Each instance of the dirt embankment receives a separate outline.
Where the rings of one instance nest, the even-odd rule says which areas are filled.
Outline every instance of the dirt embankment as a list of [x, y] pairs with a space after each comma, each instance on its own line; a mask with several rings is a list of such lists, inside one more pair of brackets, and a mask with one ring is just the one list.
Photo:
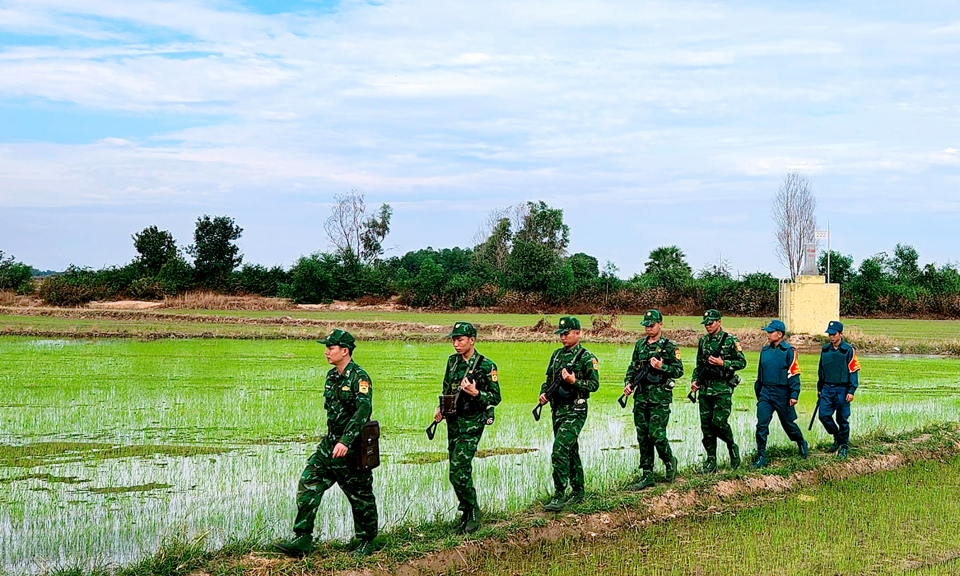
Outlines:
[[[448, 573], [481, 565], [480, 557], [492, 555], [497, 556], [510, 549], [536, 551], [539, 544], [565, 538], [592, 539], [613, 536], [618, 532], [689, 516], [724, 513], [758, 505], [762, 502], [814, 487], [824, 482], [854, 478], [859, 476], [892, 470], [923, 460], [946, 458], [960, 454], [960, 428], [955, 426], [950, 430], [938, 432], [939, 436], [932, 444], [930, 435], [921, 435], [903, 445], [884, 445], [872, 455], [840, 461], [830, 456], [822, 456], [822, 463], [814, 468], [796, 472], [787, 476], [749, 474], [739, 478], [722, 480], [702, 487], [690, 488], [684, 480], [678, 480], [676, 488], [603, 512], [582, 515], [571, 513], [558, 517], [549, 513], [528, 512], [522, 519], [510, 519], [510, 525], [522, 524], [529, 527], [494, 537], [465, 542], [457, 547], [433, 553], [396, 565], [385, 559], [374, 568], [335, 571], [342, 576], [354, 575], [377, 576], [388, 574], [414, 575]], [[251, 553], [237, 560], [244, 574], [288, 574], [294, 560], [276, 557], [268, 553]], [[315, 573], [308, 570], [295, 573], [307, 575]], [[884, 450], [893, 450], [889, 453], [876, 453]]]

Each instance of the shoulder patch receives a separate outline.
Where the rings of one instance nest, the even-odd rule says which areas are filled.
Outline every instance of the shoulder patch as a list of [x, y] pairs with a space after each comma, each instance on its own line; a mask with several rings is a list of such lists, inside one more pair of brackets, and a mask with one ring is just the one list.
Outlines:
[[592, 360], [592, 366], [594, 371], [598, 371], [598, 359], [595, 357], [593, 357]]
[[361, 380], [359, 383], [359, 393], [364, 394], [368, 394], [369, 392], [369, 382], [365, 380]]
[[492, 369], [490, 373], [490, 378], [492, 382], [498, 382], [498, 373], [496, 369]]
[[679, 348], [674, 349], [674, 353], [676, 360], [681, 360], [681, 352]]

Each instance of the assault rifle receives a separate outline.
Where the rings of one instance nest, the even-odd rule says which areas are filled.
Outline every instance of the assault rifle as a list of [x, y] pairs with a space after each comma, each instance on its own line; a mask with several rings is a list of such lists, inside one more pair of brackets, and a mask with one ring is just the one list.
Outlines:
[[812, 414], [810, 423], [808, 427], [808, 431], [811, 430], [817, 417], [821, 403], [822, 398], [818, 394], [818, 398], [816, 403]]
[[[704, 379], [703, 377], [708, 374], [712, 376], [711, 380], [729, 380], [732, 376], [731, 371], [721, 366], [717, 366], [707, 362], [706, 366], [700, 370], [700, 379]], [[722, 359], [723, 346], [728, 335], [728, 334], [725, 330], [714, 353], [709, 355], [718, 357]]]
[[[552, 402], [555, 396], [559, 400], [565, 400], [571, 393], [569, 385], [562, 377], [562, 372], [565, 367], [568, 372], [573, 372], [587, 350], [582, 347], [569, 365], [563, 367], [554, 373], [554, 377], [547, 387], [543, 394], [546, 398], [547, 402]], [[537, 406], [532, 411], [535, 421], [540, 420], [544, 404], [538, 402]]]
[[[643, 364], [640, 370], [635, 373], [631, 382], [631, 394], [640, 389], [645, 383], [659, 384], [661, 381], [661, 376], [657, 375], [648, 361]], [[626, 408], [628, 394], [624, 393], [618, 398], [618, 402], [622, 408]], [[652, 357], [662, 361], [662, 355], [659, 350], [656, 355]]]
[[[454, 394], [443, 394], [439, 398], [442, 419], [456, 414], [456, 407], [462, 392], [462, 384], [459, 384]], [[473, 363], [467, 371], [464, 378], [470, 380], [477, 366], [483, 357], [482, 355], [475, 353]], [[425, 430], [428, 440], [432, 440], [435, 436], [439, 421], [434, 420]]]

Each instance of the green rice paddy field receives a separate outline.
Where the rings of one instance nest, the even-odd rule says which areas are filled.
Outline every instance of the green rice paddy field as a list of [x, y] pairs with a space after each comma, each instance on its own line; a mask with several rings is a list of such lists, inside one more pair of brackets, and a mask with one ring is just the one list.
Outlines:
[[[11, 573], [36, 572], [83, 562], [125, 564], [152, 553], [168, 538], [203, 535], [211, 547], [246, 537], [264, 540], [288, 535], [294, 512], [293, 497], [299, 473], [325, 427], [321, 390], [327, 366], [322, 347], [310, 341], [186, 340], [42, 340], [24, 337], [0, 337], [0, 569]], [[354, 357], [373, 377], [375, 419], [381, 421], [383, 464], [374, 474], [382, 527], [454, 517], [456, 502], [446, 478], [444, 424], [433, 443], [422, 432], [432, 417], [449, 343], [362, 342]], [[485, 343], [477, 348], [499, 364], [504, 401], [480, 445], [487, 453], [474, 464], [480, 500], [489, 511], [519, 511], [550, 492], [550, 430], [546, 419], [537, 425], [530, 415], [553, 343]], [[852, 456], [856, 456], [856, 434], [868, 431], [897, 432], [960, 418], [960, 359], [864, 356], [860, 391], [854, 404]], [[630, 346], [587, 344], [600, 357], [601, 391], [590, 399], [591, 412], [580, 442], [590, 490], [614, 487], [629, 480], [638, 460], [631, 414], [615, 403], [631, 353]], [[682, 468], [691, 468], [701, 456], [697, 409], [685, 400], [688, 375], [676, 391], [669, 433]], [[326, 495], [318, 521], [319, 537], [345, 540], [352, 532], [349, 507], [336, 488]], [[732, 424], [745, 452], [751, 451], [754, 423], [752, 388], [749, 384], [737, 389]], [[806, 378], [799, 409], [805, 430], [815, 399], [809, 374], [816, 374], [816, 355], [803, 355], [800, 362]], [[770, 443], [788, 445], [783, 432], [774, 423]], [[808, 436], [814, 444], [828, 441], [818, 424]], [[752, 381], [757, 354], [749, 353], [745, 380]], [[684, 349], [688, 370], [695, 351]]]

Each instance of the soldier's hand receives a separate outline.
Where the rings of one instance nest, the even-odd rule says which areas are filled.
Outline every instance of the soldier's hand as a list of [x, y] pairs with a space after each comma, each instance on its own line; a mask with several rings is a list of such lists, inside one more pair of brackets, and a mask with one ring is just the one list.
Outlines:
[[632, 392], [632, 387], [628, 384], [626, 385], [625, 385], [623, 393], [625, 396], [629, 396]]
[[438, 406], [435, 412], [434, 421], [436, 422], [440, 422], [443, 418], [440, 408]]
[[663, 365], [663, 361], [664, 360], [655, 357], [651, 358], [650, 363], [651, 367], [652, 367], [657, 370], [662, 370]]
[[346, 455], [348, 450], [347, 446], [342, 443], [338, 442], [335, 446], [333, 450], [332, 456], [335, 458], [341, 458]]
[[791, 407], [795, 406], [798, 402], [798, 400], [796, 399], [790, 399], [789, 404]]
[[852, 394], [847, 394], [846, 397], [846, 403], [847, 401], [849, 403], [853, 401], [854, 397], [854, 395]]
[[479, 393], [476, 387], [475, 381], [471, 381], [464, 377], [460, 385], [462, 391], [465, 392], [471, 396], [476, 397]]
[[723, 366], [724, 362], [722, 358], [715, 356], [711, 356], [709, 357], [708, 358], [708, 362], [713, 365], [719, 366]]
[[699, 388], [697, 381], [693, 381], [691, 384], [691, 392], [696, 392], [700, 389]]
[[539, 403], [542, 405], [547, 403], [547, 398], [545, 394], [540, 394], [539, 399]]
[[574, 384], [576, 380], [576, 377], [574, 373], [568, 372], [566, 368], [563, 368], [561, 374], [562, 378], [569, 384]]

